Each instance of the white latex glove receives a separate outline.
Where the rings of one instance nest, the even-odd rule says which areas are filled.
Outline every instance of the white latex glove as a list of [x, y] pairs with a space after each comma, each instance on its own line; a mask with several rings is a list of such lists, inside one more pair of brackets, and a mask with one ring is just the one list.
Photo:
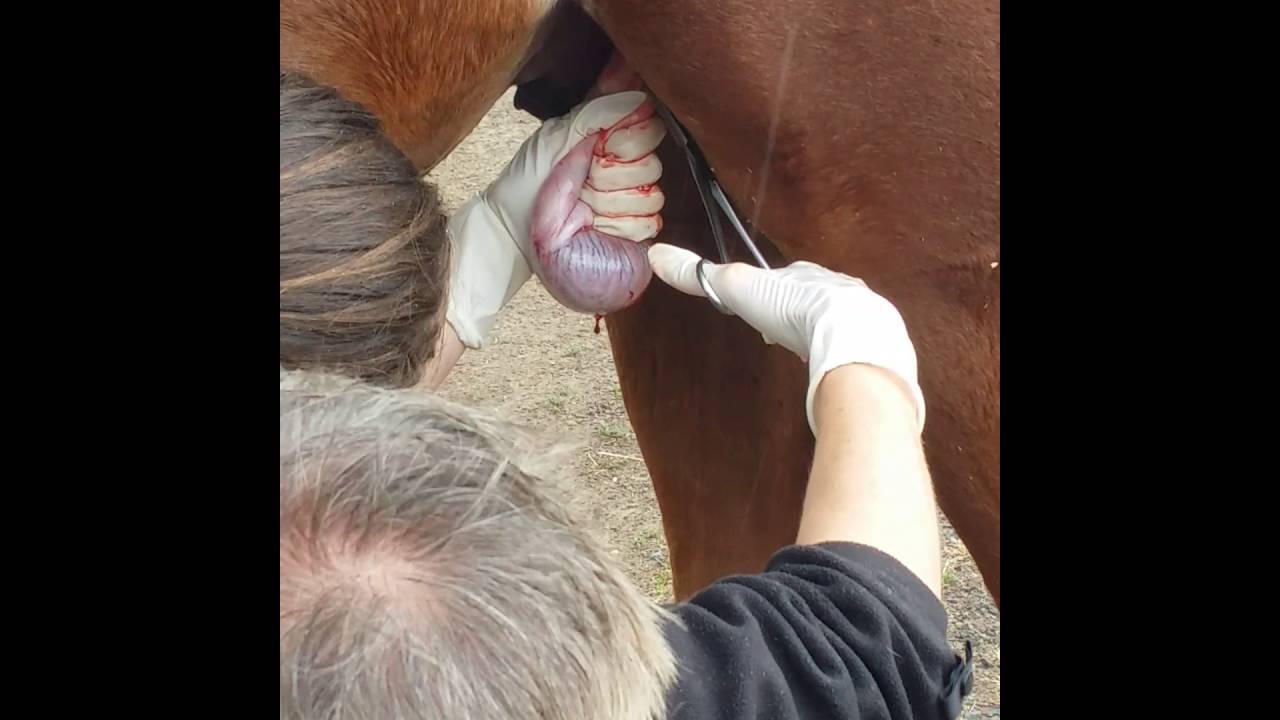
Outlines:
[[548, 120], [524, 143], [496, 180], [452, 216], [447, 227], [453, 243], [454, 260], [446, 318], [466, 347], [481, 348], [499, 312], [530, 277], [535, 256], [529, 233], [535, 197], [557, 163], [581, 142], [607, 140], [598, 147], [580, 197], [595, 213], [593, 227], [601, 232], [639, 242], [653, 238], [661, 226], [658, 215], [663, 199], [660, 192], [640, 192], [660, 179], [662, 168], [654, 152], [665, 136], [665, 128], [658, 117], [600, 135], [625, 120], [649, 98], [644, 92], [630, 91], [601, 96], [580, 105], [565, 116]]
[[[811, 429], [817, 433], [812, 404], [818, 387], [827, 372], [846, 364], [863, 363], [883, 368], [901, 378], [915, 399], [920, 430], [924, 426], [925, 404], [917, 379], [917, 357], [901, 316], [889, 301], [872, 291], [860, 280], [802, 260], [780, 269], [766, 270], [740, 263], [718, 265], [708, 262], [703, 269], [706, 279], [726, 307], [760, 332], [768, 344], [780, 344], [808, 362], [810, 376], [805, 407]], [[705, 296], [697, 278], [696, 267], [701, 258], [693, 252], [667, 244], [654, 244], [648, 252], [654, 274], [673, 287], [690, 295]]]

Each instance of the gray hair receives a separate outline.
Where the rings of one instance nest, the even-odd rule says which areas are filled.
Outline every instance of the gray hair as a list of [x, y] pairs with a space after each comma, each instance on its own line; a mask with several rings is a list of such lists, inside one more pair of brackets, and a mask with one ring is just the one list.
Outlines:
[[280, 398], [281, 719], [314, 720], [415, 718], [581, 720], [594, 719], [663, 720], [666, 694], [675, 677], [675, 661], [660, 627], [667, 615], [639, 592], [545, 482], [525, 472], [557, 457], [536, 451], [540, 443], [526, 432], [421, 391], [378, 389], [351, 379], [282, 370]]

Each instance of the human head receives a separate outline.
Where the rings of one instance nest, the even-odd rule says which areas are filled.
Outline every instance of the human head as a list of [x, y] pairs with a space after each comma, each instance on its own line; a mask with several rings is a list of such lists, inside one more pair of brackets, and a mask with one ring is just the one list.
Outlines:
[[559, 495], [526, 469], [557, 461], [518, 429], [421, 391], [382, 389], [337, 376], [282, 371], [280, 397], [281, 719], [430, 718], [537, 720], [646, 720], [665, 717], [665, 695], [675, 675], [674, 659], [659, 626], [664, 613], [629, 582], [606, 550], [576, 521]]
[[280, 74], [280, 364], [287, 368], [333, 371], [386, 386], [401, 387], [416, 384], [434, 350], [443, 319], [449, 258], [445, 221], [435, 189], [421, 180], [411, 162], [384, 136], [376, 119], [360, 106], [295, 74]]

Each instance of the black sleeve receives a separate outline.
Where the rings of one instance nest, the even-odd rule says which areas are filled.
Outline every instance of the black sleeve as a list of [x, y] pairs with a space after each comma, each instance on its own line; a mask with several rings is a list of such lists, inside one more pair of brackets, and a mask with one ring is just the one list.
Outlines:
[[763, 574], [724, 578], [687, 601], [671, 608], [680, 622], [669, 625], [667, 631], [681, 669], [669, 703], [671, 720], [719, 719], [732, 720], [840, 719], [951, 720], [958, 716], [962, 699], [971, 687], [972, 658], [961, 660], [946, 642], [946, 613], [940, 602], [918, 578], [892, 557], [866, 546], [849, 543], [830, 543], [814, 546], [792, 546], [775, 553]]

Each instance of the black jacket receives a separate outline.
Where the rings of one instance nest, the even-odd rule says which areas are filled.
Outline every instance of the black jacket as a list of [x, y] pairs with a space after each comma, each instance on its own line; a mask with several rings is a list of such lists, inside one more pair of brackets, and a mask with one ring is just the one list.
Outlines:
[[818, 546], [788, 546], [774, 555], [763, 574], [723, 578], [687, 601], [671, 608], [685, 627], [672, 624], [666, 629], [681, 668], [669, 702], [671, 720], [767, 720], [836, 719], [951, 720], [958, 716], [962, 699], [971, 690], [972, 657], [960, 658], [946, 642], [946, 614], [940, 602], [918, 578], [893, 558], [872, 548], [850, 543], [827, 543]]

